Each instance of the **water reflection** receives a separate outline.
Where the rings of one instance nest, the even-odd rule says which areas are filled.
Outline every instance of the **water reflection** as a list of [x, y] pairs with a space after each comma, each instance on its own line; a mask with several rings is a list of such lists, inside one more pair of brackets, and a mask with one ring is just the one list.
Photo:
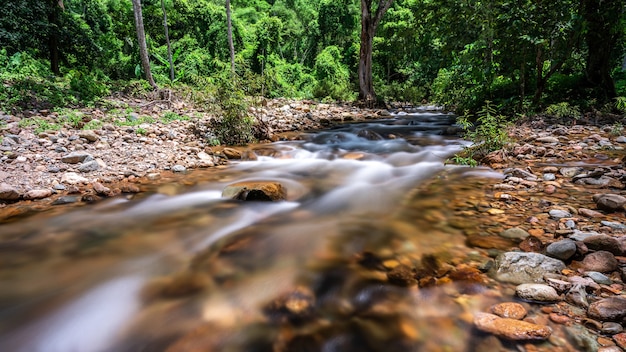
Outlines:
[[[481, 285], [472, 270], [456, 268], [467, 261], [469, 250], [460, 231], [449, 226], [450, 202], [460, 195], [455, 185], [467, 185], [469, 178], [486, 176], [478, 169], [467, 175], [451, 173], [445, 187], [431, 193], [415, 191], [419, 185], [445, 174], [444, 160], [462, 147], [462, 142], [444, 136], [454, 117], [443, 113], [419, 112], [359, 125], [344, 125], [325, 132], [303, 135], [300, 140], [276, 143], [257, 148], [258, 159], [234, 164], [227, 168], [197, 171], [171, 184], [145, 186], [149, 190], [136, 200], [116, 199], [51, 217], [44, 214], [0, 227], [3, 242], [0, 248], [0, 346], [17, 351], [183, 351], [206, 350], [241, 351], [336, 351], [433, 350], [442, 344], [458, 351], [472, 339], [464, 317], [473, 303], [459, 303], [455, 299]], [[223, 188], [236, 181], [278, 181], [288, 190], [287, 201], [278, 203], [244, 202], [221, 198]], [[415, 271], [408, 276], [420, 277], [421, 291], [411, 285], [389, 285], [388, 272], [406, 267]], [[441, 289], [451, 276], [469, 279], [469, 284], [451, 284], [448, 292]]]

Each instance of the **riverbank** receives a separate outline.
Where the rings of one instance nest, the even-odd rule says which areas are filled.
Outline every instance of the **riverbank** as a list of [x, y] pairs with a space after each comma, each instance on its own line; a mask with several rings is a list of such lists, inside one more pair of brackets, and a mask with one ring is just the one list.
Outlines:
[[[104, 107], [54, 111], [46, 110], [27, 112], [20, 116], [0, 115], [1, 154], [0, 161], [0, 208], [19, 201], [29, 201], [60, 197], [68, 194], [79, 195], [90, 201], [124, 192], [139, 192], [137, 185], [142, 180], [155, 181], [165, 175], [227, 164], [229, 159], [238, 159], [242, 157], [240, 150], [212, 145], [209, 126], [215, 115], [182, 101], [152, 103], [137, 99], [118, 99], [107, 101]], [[278, 140], [283, 132], [317, 130], [339, 122], [369, 119], [390, 116], [386, 110], [372, 110], [357, 108], [350, 105], [324, 104], [311, 101], [293, 101], [275, 98], [249, 110], [251, 114], [264, 129], [269, 139]]]

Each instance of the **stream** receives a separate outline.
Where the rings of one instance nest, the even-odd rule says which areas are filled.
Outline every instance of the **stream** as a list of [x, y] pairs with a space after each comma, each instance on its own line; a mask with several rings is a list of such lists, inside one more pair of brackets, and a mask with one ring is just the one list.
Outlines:
[[[444, 134], [454, 123], [454, 116], [438, 110], [415, 109], [393, 113], [391, 118], [341, 125], [325, 131], [304, 133], [297, 139], [250, 147], [257, 160], [232, 162], [226, 167], [198, 170], [153, 184], [142, 185], [144, 192], [81, 206], [60, 206], [0, 226], [0, 351], [30, 352], [185, 351], [474, 351], [480, 338], [472, 328], [472, 313], [502, 299], [492, 294], [472, 269], [484, 256], [476, 249], [468, 247], [454, 211], [472, 199], [480, 199], [483, 185], [496, 182], [498, 175], [491, 170], [445, 165], [445, 161], [467, 143]], [[286, 200], [277, 202], [243, 201], [222, 197], [222, 191], [234, 182], [277, 182], [287, 191]]]

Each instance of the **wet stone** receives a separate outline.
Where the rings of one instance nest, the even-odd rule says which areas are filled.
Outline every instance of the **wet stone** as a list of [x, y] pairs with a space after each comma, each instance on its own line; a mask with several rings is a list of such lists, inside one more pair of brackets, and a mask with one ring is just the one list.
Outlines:
[[544, 245], [541, 240], [536, 237], [531, 235], [523, 240], [519, 245], [520, 249], [526, 252], [540, 252], [544, 249]]
[[603, 273], [615, 271], [618, 267], [618, 264], [616, 259], [613, 254], [607, 251], [600, 251], [587, 254], [583, 260], [582, 263], [583, 268], [587, 271], [595, 271]]
[[523, 300], [539, 302], [553, 302], [560, 301], [561, 298], [554, 288], [550, 286], [543, 284], [521, 284], [516, 287], [516, 295]]
[[626, 229], [626, 225], [623, 224], [618, 222], [605, 221], [601, 221], [601, 224], [609, 227], [616, 230], [622, 230]]
[[0, 184], [0, 200], [11, 201], [17, 200], [20, 198], [20, 194], [17, 190], [17, 189], [6, 184]]
[[530, 236], [530, 234], [526, 231], [520, 228], [516, 227], [514, 228], [510, 228], [503, 231], [499, 234], [502, 237], [514, 240], [515, 241], [521, 241]]
[[614, 194], [597, 194], [593, 196], [593, 199], [596, 204], [598, 209], [611, 212], [618, 211], [622, 211], [626, 202], [626, 197]]
[[387, 274], [388, 279], [390, 283], [401, 286], [412, 286], [417, 284], [417, 281], [414, 270], [408, 266], [402, 264], [397, 266], [390, 270]]
[[60, 197], [53, 202], [52, 205], [61, 205], [75, 203], [79, 201], [80, 197], [76, 196], [63, 196], [61, 197]]
[[572, 217], [572, 214], [564, 210], [557, 209], [553, 209], [549, 211], [549, 215], [554, 219], [568, 218]]
[[519, 320], [523, 319], [527, 315], [527, 311], [524, 306], [518, 303], [514, 302], [506, 302], [498, 304], [493, 306], [489, 309], [491, 313], [503, 318], [507, 318]]
[[591, 218], [597, 218], [605, 216], [601, 213], [590, 209], [583, 208], [579, 208], [578, 211], [580, 215]]
[[603, 321], [613, 321], [618, 322], [622, 320], [626, 315], [626, 298], [622, 297], [609, 297], [590, 304], [587, 313], [591, 318], [596, 319]]
[[607, 251], [612, 253], [615, 255], [621, 255], [623, 251], [622, 250], [619, 241], [615, 238], [604, 234], [600, 234], [584, 238], [583, 242], [589, 249], [597, 251]]
[[536, 282], [543, 282], [543, 276], [547, 273], [559, 273], [566, 267], [562, 261], [537, 253], [506, 252], [500, 255], [496, 258], [496, 263], [494, 277], [499, 281], [517, 284]]
[[610, 278], [603, 274], [599, 272], [593, 271], [589, 271], [585, 273], [586, 276], [590, 278], [594, 281], [599, 284], [610, 285], [612, 284], [612, 280]]
[[250, 201], [276, 201], [285, 200], [287, 196], [287, 192], [281, 183], [269, 181], [258, 181], [256, 182], [253, 181], [249, 182], [242, 182], [229, 185], [222, 191], [222, 197]]
[[496, 315], [487, 313], [475, 313], [474, 320], [474, 326], [478, 329], [485, 332], [490, 333], [503, 339], [516, 341], [523, 340], [544, 340], [550, 337], [551, 331], [549, 327], [518, 320], [506, 318], [502, 318]]
[[584, 169], [580, 167], [563, 167], [565, 168], [561, 168], [559, 171], [561, 174], [562, 175], [569, 178], [573, 177], [585, 171], [584, 170]]
[[52, 191], [48, 189], [37, 189], [35, 190], [31, 190], [27, 192], [23, 195], [23, 198], [27, 200], [42, 199], [48, 197], [52, 195]]
[[626, 333], [620, 333], [615, 335], [614, 334], [613, 338], [617, 345], [623, 349], [626, 349]]
[[182, 165], [175, 165], [172, 167], [172, 171], [177, 173], [181, 173], [186, 171], [186, 168]]
[[575, 242], [569, 239], [565, 239], [560, 241], [552, 243], [546, 248], [546, 254], [551, 257], [562, 260], [567, 260], [573, 256], [576, 252], [577, 248]]
[[606, 322], [602, 324], [602, 327], [601, 332], [606, 333], [604, 334], [612, 335], [620, 333], [624, 330], [621, 324], [614, 322]]

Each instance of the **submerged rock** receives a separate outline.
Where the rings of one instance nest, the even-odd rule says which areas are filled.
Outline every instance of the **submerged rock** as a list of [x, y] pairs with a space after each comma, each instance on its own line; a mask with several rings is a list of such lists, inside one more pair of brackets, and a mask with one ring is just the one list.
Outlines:
[[271, 181], [253, 181], [249, 182], [241, 182], [229, 185], [222, 191], [222, 197], [250, 201], [276, 201], [285, 200], [287, 196], [287, 191], [280, 183]]
[[551, 333], [551, 329], [547, 326], [535, 324], [524, 321], [507, 318], [502, 318], [496, 315], [485, 313], [476, 313], [474, 317], [474, 324], [479, 330], [490, 333], [502, 338], [509, 340], [544, 340], [550, 337]]
[[612, 212], [617, 211], [623, 211], [626, 203], [626, 197], [614, 194], [597, 194], [593, 196], [593, 199], [596, 204], [598, 209]]
[[603, 321], [621, 321], [626, 315], [626, 297], [609, 297], [593, 303], [590, 305], [587, 312], [590, 317], [596, 319]]
[[551, 302], [560, 301], [561, 298], [554, 288], [550, 286], [543, 284], [522, 284], [516, 287], [516, 295], [522, 299], [530, 301], [543, 302]]

